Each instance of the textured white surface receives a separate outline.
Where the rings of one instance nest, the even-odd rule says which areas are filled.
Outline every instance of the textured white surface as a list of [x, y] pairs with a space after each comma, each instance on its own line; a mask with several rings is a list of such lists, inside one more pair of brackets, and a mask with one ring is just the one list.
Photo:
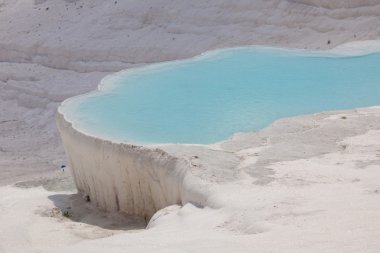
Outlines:
[[[183, 185], [179, 199], [185, 206], [170, 206], [158, 212], [151, 220], [148, 230], [111, 236], [113, 232], [101, 230], [98, 221], [108, 216], [101, 215], [74, 221], [41, 216], [41, 208], [46, 211], [61, 203], [48, 201], [47, 197], [57, 194], [38, 189], [21, 190], [9, 187], [0, 187], [0, 252], [183, 252], [360, 252], [379, 252], [379, 156], [379, 108], [368, 108], [359, 110], [285, 119], [258, 133], [240, 134], [228, 141], [212, 147], [196, 146], [176, 146], [154, 147], [165, 151], [168, 157], [177, 157], [191, 165], [184, 175], [161, 183], [168, 189]], [[327, 49], [347, 41], [380, 39], [380, 6], [378, 1], [351, 1], [221, 0], [197, 1], [175, 0], [140, 1], [136, 0], [116, 1], [90, 0], [3, 0], [0, 6], [0, 184], [7, 184], [55, 169], [66, 160], [54, 122], [57, 105], [65, 98], [94, 89], [101, 78], [110, 72], [142, 64], [192, 56], [209, 49], [236, 45], [259, 44], [315, 49]], [[148, 156], [138, 163], [141, 168], [144, 159], [156, 161], [156, 157]], [[88, 240], [105, 236], [112, 237], [96, 240]], [[153, 210], [142, 205], [144, 212]], [[95, 225], [87, 226], [90, 219]], [[142, 173], [145, 178], [154, 178]], [[63, 207], [70, 205], [64, 201]]]
[[182, 193], [184, 189], [183, 183], [187, 168], [187, 164], [183, 161], [167, 154], [161, 150], [151, 150], [146, 148], [125, 144], [115, 144], [110, 142], [97, 139], [81, 134], [75, 130], [59, 115], [57, 120], [63, 141], [65, 149], [68, 155], [71, 165], [75, 182], [79, 191], [89, 195], [92, 201], [101, 208], [108, 211], [122, 211], [131, 214], [138, 214], [150, 218], [156, 211], [169, 205], [182, 204]]
[[[88, 226], [88, 220], [83, 219], [76, 222], [58, 217], [48, 218], [42, 216], [38, 210], [50, 210], [54, 205], [68, 207], [52, 193], [40, 189], [24, 190], [8, 187], [0, 187], [0, 228], [0, 248], [4, 252], [54, 252], [143, 252], [251, 252], [365, 252], [376, 253], [379, 247], [380, 226], [378, 222], [380, 210], [380, 143], [380, 107], [369, 108], [304, 116], [277, 121], [272, 126], [257, 133], [238, 134], [232, 139], [214, 146], [182, 145], [167, 145], [145, 148], [131, 147], [85, 137], [66, 125], [64, 132], [70, 132], [74, 139], [67, 138], [65, 145], [77, 145], [84, 142], [83, 146], [75, 147], [77, 154], [72, 157], [78, 162], [91, 163], [90, 159], [101, 160], [105, 157], [96, 153], [98, 148], [109, 149], [103, 154], [112, 161], [99, 163], [115, 166], [115, 169], [95, 165], [105, 185], [97, 185], [89, 181], [89, 187], [99, 187], [94, 190], [112, 201], [116, 195], [108, 187], [123, 185], [108, 180], [122, 180], [118, 177], [112, 178], [112, 173], [116, 171], [115, 161], [120, 158], [127, 166], [133, 161], [134, 167], [143, 170], [133, 177], [144, 177], [145, 182], [153, 181], [154, 175], [146, 173], [153, 162], [158, 160], [164, 163], [171, 156], [189, 162], [186, 172], [182, 166], [165, 168], [173, 170], [173, 177], [156, 183], [168, 191], [181, 186], [179, 197], [184, 206], [172, 205], [158, 211], [151, 219], [146, 230], [140, 230], [133, 233], [124, 232], [114, 235], [112, 231], [102, 230], [99, 226]], [[153, 197], [160, 199], [160, 195], [153, 196], [139, 196], [139, 205]], [[147, 189], [133, 180], [134, 188], [142, 190]], [[91, 167], [80, 169], [88, 175], [93, 172]], [[151, 151], [158, 148], [168, 153], [161, 158], [163, 152]], [[79, 175], [77, 180], [86, 179], [86, 175]], [[81, 150], [90, 144], [94, 147]], [[107, 237], [102, 239], [88, 240], [98, 237]], [[54, 201], [53, 206], [46, 197]], [[95, 181], [98, 174], [93, 174]], [[128, 167], [123, 167], [125, 173]]]

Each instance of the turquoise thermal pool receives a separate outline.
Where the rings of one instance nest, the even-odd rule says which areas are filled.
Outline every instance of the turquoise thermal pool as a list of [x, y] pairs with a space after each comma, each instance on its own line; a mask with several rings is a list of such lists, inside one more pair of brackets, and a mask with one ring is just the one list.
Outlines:
[[323, 111], [380, 105], [380, 53], [357, 56], [341, 56], [330, 53], [323, 53], [255, 47], [248, 47], [215, 51], [192, 59], [158, 64], [116, 73], [105, 78], [97, 91], [67, 99], [59, 109], [67, 121], [71, 122], [76, 129], [87, 134], [120, 142], [145, 143], [191, 143], [210, 144], [229, 138], [235, 133], [260, 130], [280, 118]]

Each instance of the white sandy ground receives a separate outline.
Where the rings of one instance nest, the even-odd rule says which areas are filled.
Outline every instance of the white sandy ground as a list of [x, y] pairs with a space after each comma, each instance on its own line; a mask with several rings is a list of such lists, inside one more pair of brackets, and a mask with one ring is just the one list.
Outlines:
[[[23, 189], [10, 186], [0, 187], [0, 240], [0, 252], [4, 253], [13, 252], [52, 252], [64, 246], [76, 243], [83, 240], [99, 238], [116, 234], [123, 232], [127, 227], [130, 232], [145, 227], [145, 222], [141, 217], [121, 215], [116, 213], [110, 214], [102, 213], [80, 196], [71, 192], [63, 192], [57, 193], [46, 191], [42, 187], [38, 188]], [[61, 214], [67, 211], [71, 217], [67, 218]]]
[[[217, 169], [209, 201], [219, 203], [219, 209], [198, 208], [189, 204], [181, 208], [173, 206], [161, 211], [149, 223], [150, 230], [135, 230], [145, 225], [143, 220], [118, 214], [103, 214], [71, 192], [54, 192], [39, 188], [0, 187], [0, 252], [224, 252], [378, 252], [380, 247], [379, 196], [380, 168], [379, 123], [353, 111], [329, 115], [338, 122], [337, 127], [306, 137], [296, 131], [288, 138], [266, 136], [262, 139], [243, 138], [222, 147], [236, 153], [242, 160], [226, 179]], [[102, 77], [111, 72], [137, 65], [192, 56], [209, 49], [238, 45], [257, 44], [314, 49], [327, 49], [348, 41], [380, 39], [380, 2], [376, 0], [349, 1], [306, 0], [288, 1], [284, 0], [194, 1], [177, 0], [137, 1], [70, 0], [2, 0], [0, 6], [0, 185], [6, 185], [21, 180], [30, 180], [18, 186], [27, 187], [41, 185], [50, 190], [73, 189], [66, 170], [63, 174], [56, 168], [66, 161], [54, 121], [57, 106], [65, 98], [94, 89]], [[342, 115], [350, 119], [352, 114], [368, 131], [350, 132], [351, 123], [342, 125]], [[341, 134], [337, 145], [333, 138], [328, 138], [330, 144], [324, 145], [326, 133]], [[71, 218], [63, 218], [59, 210], [69, 210]], [[379, 108], [362, 110], [374, 114], [379, 118]], [[309, 119], [308, 124], [318, 124], [320, 119]], [[260, 171], [251, 170], [257, 161]], [[203, 174], [200, 170], [194, 170], [201, 178]], [[261, 147], [268, 143], [272, 148]], [[366, 47], [360, 44], [359, 51]], [[289, 122], [299, 122], [296, 118]]]

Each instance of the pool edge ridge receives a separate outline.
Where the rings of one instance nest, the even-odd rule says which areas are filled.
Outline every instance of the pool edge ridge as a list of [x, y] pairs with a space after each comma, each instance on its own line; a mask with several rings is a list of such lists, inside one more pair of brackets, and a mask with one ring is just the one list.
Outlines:
[[118, 143], [88, 135], [75, 129], [70, 122], [66, 121], [64, 115], [58, 110], [56, 116], [56, 122], [62, 141], [66, 155], [70, 165], [75, 184], [79, 192], [88, 196], [91, 201], [103, 210], [113, 212], [120, 211], [130, 214], [140, 215], [150, 219], [156, 211], [171, 205], [182, 205], [189, 203], [199, 206], [206, 206], [207, 194], [207, 189], [198, 178], [189, 173], [189, 161], [183, 158], [173, 156], [159, 147], [150, 147], [125, 143]]

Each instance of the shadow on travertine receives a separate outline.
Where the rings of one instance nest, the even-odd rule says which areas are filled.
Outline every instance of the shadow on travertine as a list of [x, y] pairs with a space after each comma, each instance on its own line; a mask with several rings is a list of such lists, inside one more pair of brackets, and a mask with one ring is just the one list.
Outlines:
[[53, 208], [52, 213], [47, 215], [54, 216], [62, 216], [73, 221], [95, 226], [110, 230], [132, 230], [143, 229], [146, 227], [147, 223], [143, 217], [125, 214], [120, 212], [116, 213], [108, 213], [100, 211], [100, 210], [80, 194], [56, 194], [48, 197], [54, 204], [56, 208]]

